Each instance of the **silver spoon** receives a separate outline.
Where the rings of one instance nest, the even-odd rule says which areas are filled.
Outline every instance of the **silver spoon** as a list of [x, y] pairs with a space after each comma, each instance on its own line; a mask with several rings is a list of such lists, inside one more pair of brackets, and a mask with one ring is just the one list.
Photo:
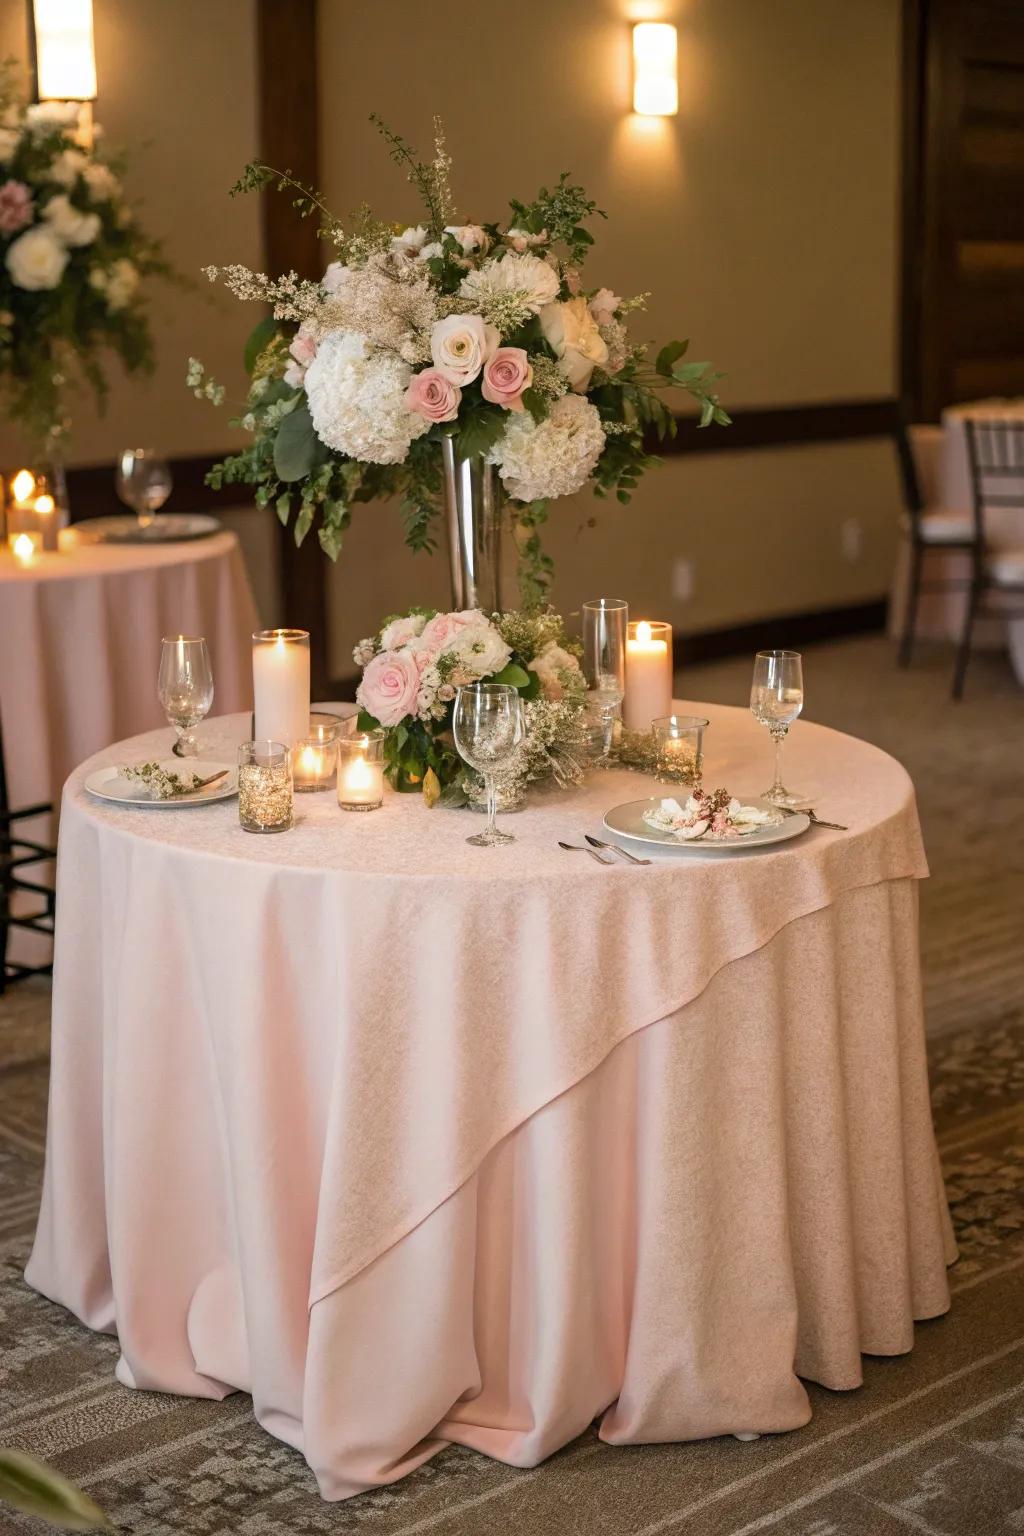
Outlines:
[[594, 848], [619, 854], [634, 865], [643, 866], [648, 866], [652, 864], [652, 860], [636, 856], [626, 849], [618, 845], [612, 845], [602, 842], [589, 834], [585, 834], [585, 841]]
[[559, 840], [558, 846], [566, 851], [577, 851], [586, 853], [602, 865], [610, 865], [612, 860], [605, 858], [599, 853], [592, 848], [569, 844]]

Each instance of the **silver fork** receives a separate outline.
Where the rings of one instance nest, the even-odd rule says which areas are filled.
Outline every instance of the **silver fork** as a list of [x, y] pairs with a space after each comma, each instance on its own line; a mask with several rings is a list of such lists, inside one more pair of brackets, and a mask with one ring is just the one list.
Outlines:
[[602, 865], [610, 865], [613, 861], [604, 857], [594, 849], [589, 847], [581, 847], [578, 845], [572, 845], [559, 840], [558, 846], [567, 851], [577, 851], [586, 853]]
[[648, 866], [652, 864], [652, 860], [633, 855], [630, 851], [618, 845], [610, 845], [599, 840], [589, 834], [585, 834], [585, 840], [593, 848], [620, 854], [625, 859], [634, 865], [643, 866]]
[[847, 826], [822, 819], [818, 817], [813, 809], [803, 808], [775, 807], [787, 815], [793, 815], [806, 814], [813, 825], [828, 829], [845, 831], [850, 830]]

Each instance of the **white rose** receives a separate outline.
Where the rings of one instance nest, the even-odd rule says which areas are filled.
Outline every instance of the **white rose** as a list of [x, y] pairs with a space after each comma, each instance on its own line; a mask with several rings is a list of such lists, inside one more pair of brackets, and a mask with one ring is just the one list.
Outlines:
[[445, 233], [454, 236], [464, 254], [469, 255], [475, 253], [484, 254], [489, 247], [490, 242], [485, 232], [481, 226], [469, 224], [461, 226], [445, 226]]
[[35, 226], [17, 238], [8, 249], [5, 260], [8, 271], [15, 285], [26, 290], [47, 290], [55, 288], [60, 282], [69, 258], [66, 246], [45, 226]]
[[430, 345], [433, 362], [440, 372], [452, 383], [462, 387], [475, 379], [499, 345], [500, 337], [495, 327], [486, 324], [480, 315], [452, 315], [435, 323], [431, 331]]
[[566, 301], [550, 304], [542, 310], [539, 317], [543, 334], [558, 358], [560, 369], [576, 393], [584, 393], [588, 387], [594, 368], [608, 362], [608, 347], [583, 297], [575, 297]]
[[66, 148], [59, 153], [52, 163], [49, 172], [49, 177], [63, 186], [70, 188], [85, 170], [88, 163], [87, 158], [78, 148]]
[[384, 651], [396, 650], [406, 645], [421, 634], [426, 624], [426, 617], [422, 615], [412, 615], [394, 620], [381, 632], [380, 647]]
[[125, 257], [114, 262], [106, 275], [105, 289], [109, 310], [116, 311], [125, 308], [134, 297], [139, 286], [140, 278], [138, 271], [134, 264]]
[[111, 200], [120, 190], [119, 180], [107, 165], [97, 162], [87, 163], [82, 173], [91, 194], [99, 201]]
[[43, 216], [50, 226], [54, 234], [68, 246], [80, 247], [93, 243], [100, 231], [101, 221], [98, 214], [82, 212], [72, 204], [66, 194], [59, 194], [50, 199], [43, 210]]
[[537, 675], [545, 698], [552, 701], [559, 701], [564, 697], [565, 689], [563, 681], [563, 673], [578, 673], [580, 669], [577, 658], [562, 648], [554, 641], [549, 641], [528, 666]]
[[427, 241], [428, 230], [422, 225], [408, 227], [399, 235], [392, 238], [391, 243], [392, 252], [409, 256], [413, 256], [421, 252]]

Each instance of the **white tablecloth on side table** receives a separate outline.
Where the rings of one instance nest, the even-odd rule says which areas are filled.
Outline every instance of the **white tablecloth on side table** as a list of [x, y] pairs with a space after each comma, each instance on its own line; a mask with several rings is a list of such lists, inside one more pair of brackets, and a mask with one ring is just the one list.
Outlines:
[[69, 529], [61, 553], [37, 556], [29, 567], [19, 567], [7, 550], [0, 551], [0, 709], [11, 806], [58, 799], [65, 778], [80, 761], [112, 742], [165, 723], [156, 692], [161, 637], [169, 633], [203, 634], [209, 641], [215, 680], [215, 708], [219, 714], [251, 707], [251, 635], [258, 621], [237, 538], [226, 530], [201, 540], [144, 546], [78, 544]]
[[[868, 745], [801, 721], [791, 737], [786, 774], [850, 832], [814, 830], [779, 847], [601, 867], [556, 845], [600, 830], [603, 810], [658, 789], [626, 771], [595, 773], [579, 793], [548, 792], [510, 821], [518, 842], [496, 850], [466, 846], [477, 818], [390, 793], [381, 812], [347, 816], [328, 795], [298, 796], [296, 829], [264, 838], [240, 831], [235, 802], [192, 809], [118, 808], [89, 799], [82, 783], [91, 767], [151, 754], [153, 738], [126, 743], [85, 765], [67, 783], [62, 814], [53, 1061], [44, 1200], [28, 1281], [91, 1326], [120, 1335], [119, 1380], [131, 1386], [214, 1398], [247, 1389], [260, 1424], [304, 1453], [328, 1499], [397, 1479], [452, 1440], [521, 1466], [536, 1464], [600, 1417], [602, 1438], [617, 1444], [799, 1428], [811, 1413], [800, 1375], [843, 1389], [861, 1383], [861, 1351], [894, 1355], [912, 1347], [913, 1321], [945, 1311], [951, 1241], [930, 1119], [918, 978], [916, 881], [926, 873], [912, 787], [900, 765]], [[708, 717], [707, 772], [743, 795], [762, 789], [770, 769], [768, 738], [745, 711], [696, 705]], [[202, 727], [206, 755], [225, 757], [248, 728], [243, 717]]]

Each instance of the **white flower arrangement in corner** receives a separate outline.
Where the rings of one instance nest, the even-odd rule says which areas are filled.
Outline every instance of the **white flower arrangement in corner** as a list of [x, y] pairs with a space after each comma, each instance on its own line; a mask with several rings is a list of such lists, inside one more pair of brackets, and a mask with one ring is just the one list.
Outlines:
[[[646, 296], [623, 300], [606, 287], [588, 288], [581, 269], [594, 239], [586, 226], [601, 210], [565, 173], [528, 204], [513, 200], [508, 222], [462, 223], [456, 217], [450, 187], [450, 160], [437, 122], [434, 161], [424, 165], [402, 138], [372, 118], [423, 199], [425, 222], [408, 227], [380, 222], [366, 208], [344, 227], [315, 192], [265, 164], [251, 164], [233, 191], [258, 190], [275, 183], [305, 216], [316, 217], [335, 256], [319, 281], [300, 280], [294, 272], [275, 279], [240, 266], [206, 269], [241, 299], [269, 304], [272, 314], [255, 328], [245, 356], [252, 386], [237, 423], [252, 434], [252, 444], [214, 469], [210, 484], [251, 483], [258, 505], [272, 505], [300, 543], [316, 520], [322, 549], [336, 559], [355, 504], [399, 496], [411, 547], [432, 549], [442, 487], [440, 441], [452, 436], [463, 459], [480, 455], [496, 466], [514, 507], [524, 603], [540, 606], [552, 572], [537, 535], [551, 502], [590, 485], [626, 503], [652, 458], [649, 442], [675, 434], [675, 418], [661, 394], [679, 388], [699, 402], [701, 426], [728, 424], [709, 363], [684, 361], [687, 342], [671, 341], [649, 364], [646, 345], [631, 339], [627, 323]], [[225, 391], [191, 358], [187, 381], [195, 393], [220, 404]]]

